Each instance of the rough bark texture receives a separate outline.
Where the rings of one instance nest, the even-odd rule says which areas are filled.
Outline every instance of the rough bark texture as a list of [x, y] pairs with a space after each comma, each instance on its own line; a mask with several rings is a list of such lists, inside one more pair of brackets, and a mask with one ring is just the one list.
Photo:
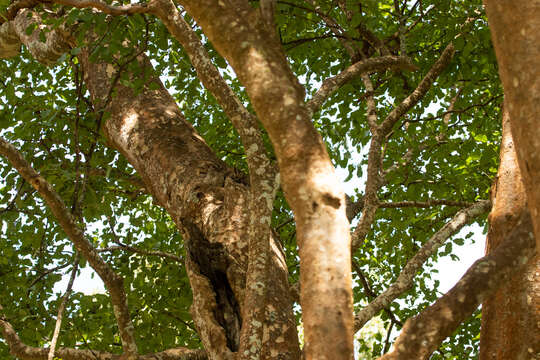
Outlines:
[[268, 28], [258, 9], [253, 9], [247, 2], [231, 3], [212, 0], [202, 1], [181, 1], [188, 12], [192, 15], [219, 52], [227, 59], [246, 88], [258, 117], [266, 129], [274, 146], [282, 177], [282, 184], [285, 195], [295, 214], [300, 255], [301, 279], [301, 301], [306, 344], [304, 351], [308, 359], [351, 359], [353, 350], [352, 339], [353, 332], [349, 225], [345, 212], [345, 198], [321, 138], [311, 123], [309, 112], [304, 102], [304, 90], [290, 71], [280, 45]]
[[[482, 304], [482, 325], [480, 343], [480, 360], [501, 360], [528, 359], [540, 356], [540, 257], [537, 253], [529, 262], [525, 268], [514, 275], [511, 280], [501, 286], [497, 292]], [[520, 172], [510, 128], [510, 121], [506, 107], [503, 113], [503, 135], [500, 153], [501, 160], [496, 181], [492, 190], [493, 208], [489, 217], [490, 226], [486, 243], [486, 253], [490, 254], [497, 248], [510, 233], [512, 228], [516, 225], [519, 215], [526, 210], [527, 204], [525, 191]]]
[[[194, 320], [206, 351], [192, 354], [213, 359], [232, 359], [239, 348], [240, 338], [246, 306], [246, 284], [250, 238], [266, 232], [267, 237], [257, 236], [255, 244], [270, 250], [269, 256], [262, 263], [259, 258], [253, 263], [260, 268], [259, 274], [270, 278], [261, 295], [257, 291], [255, 299], [266, 299], [265, 305], [258, 304], [255, 313], [258, 319], [251, 328], [260, 334], [257, 345], [262, 358], [299, 359], [300, 351], [287, 278], [288, 272], [280, 245], [271, 234], [268, 221], [259, 224], [261, 208], [268, 218], [272, 203], [263, 196], [253, 199], [251, 188], [255, 185], [271, 194], [276, 190], [272, 182], [258, 181], [273, 176], [273, 172], [256, 173], [250, 186], [245, 175], [229, 167], [219, 159], [182, 115], [175, 102], [155, 75], [149, 61], [142, 55], [131, 59], [139, 68], [90, 62], [85, 48], [79, 56], [86, 84], [95, 110], [104, 115], [102, 127], [109, 144], [119, 150], [137, 170], [147, 191], [168, 211], [182, 233], [187, 247], [186, 267], [194, 295], [192, 310]], [[10, 32], [4, 37], [10, 41], [0, 45], [11, 51], [2, 53], [2, 57], [15, 55], [23, 42], [40, 62], [48, 64], [61, 54], [56, 42], [66, 51], [69, 47], [69, 33], [54, 31], [47, 33], [47, 44], [40, 43], [36, 32], [28, 37], [25, 32], [28, 20], [39, 23], [39, 17], [24, 9], [13, 19], [1, 25]], [[123, 70], [130, 79], [144, 77], [148, 80], [139, 92], [119, 84], [117, 80]], [[165, 359], [178, 359], [183, 357], [181, 348], [158, 354]], [[82, 352], [72, 349], [58, 349], [57, 353], [80, 358], [86, 356]], [[145, 357], [128, 348], [126, 353], [134, 359]], [[127, 326], [119, 321], [120, 331], [133, 331], [133, 326]], [[250, 128], [242, 138], [260, 136]], [[250, 119], [248, 126], [256, 123], [244, 109], [244, 119]], [[225, 107], [228, 112], [239, 111], [233, 107], [242, 104], [238, 103]], [[242, 120], [241, 116], [233, 121], [237, 126]], [[261, 160], [253, 170], [261, 170]], [[24, 351], [43, 351], [26, 347]], [[103, 359], [113, 356], [104, 352]], [[264, 229], [254, 235], [253, 229]], [[247, 291], [261, 290], [250, 287]]]
[[536, 0], [484, 0], [499, 67], [499, 72], [503, 85], [505, 96], [505, 103], [508, 111], [519, 164], [524, 184], [536, 236], [537, 249], [540, 249], [540, 184], [540, 128], [538, 124], [538, 115], [540, 111], [540, 45], [540, 2]]
[[[219, 160], [194, 129], [184, 118], [173, 99], [155, 76], [148, 60], [140, 58], [141, 70], [151, 74], [144, 90], [138, 95], [134, 95], [132, 89], [118, 85], [115, 89], [119, 95], [114, 97], [107, 109], [111, 115], [104, 125], [104, 131], [109, 142], [127, 157], [143, 180], [150, 193], [167, 210], [182, 232], [188, 247], [186, 264], [194, 295], [192, 311], [199, 333], [211, 359], [228, 359], [238, 349], [246, 285], [249, 216], [248, 207], [249, 190], [244, 177]], [[292, 312], [292, 304], [288, 295], [287, 270], [279, 245], [273, 242], [269, 272], [272, 279], [268, 289], [269, 304], [266, 310], [274, 315], [272, 324], [265, 324], [270, 332], [278, 331], [285, 341], [274, 343], [271, 350], [277, 358], [294, 359], [299, 356], [295, 322]], [[84, 54], [81, 58], [85, 73], [85, 80], [95, 103], [101, 103], [107, 96], [115, 72], [111, 65], [90, 63]], [[151, 83], [158, 86], [155, 91], [148, 88]]]

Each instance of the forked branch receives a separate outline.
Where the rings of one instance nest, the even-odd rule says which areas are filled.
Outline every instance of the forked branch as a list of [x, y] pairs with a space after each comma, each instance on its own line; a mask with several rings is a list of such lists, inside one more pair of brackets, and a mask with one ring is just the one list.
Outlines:
[[490, 254], [480, 259], [474, 263], [456, 285], [447, 293], [415, 317], [408, 320], [405, 324], [400, 335], [394, 345], [394, 350], [378, 360], [421, 360], [428, 359], [446, 337], [450, 336], [461, 323], [476, 310], [481, 303], [502, 284], [508, 281], [512, 275], [521, 270], [535, 254], [535, 239], [533, 234], [530, 214], [526, 211], [521, 214], [517, 224], [509, 236]]
[[445, 225], [427, 241], [415, 255], [410, 259], [401, 272], [396, 281], [366, 307], [355, 315], [355, 331], [360, 330], [367, 321], [368, 321], [381, 310], [386, 307], [400, 295], [411, 287], [416, 274], [426, 260], [435, 253], [440, 246], [450, 237], [471, 221], [477, 216], [486, 212], [490, 209], [492, 203], [488, 200], [482, 200], [467, 208], [458, 212], [451, 221]]
[[388, 56], [385, 56], [370, 58], [354, 63], [337, 75], [324, 80], [321, 86], [313, 96], [307, 103], [308, 110], [313, 114], [317, 111], [328, 98], [331, 95], [342, 86], [356, 77], [363, 73], [393, 69], [404, 69], [413, 71], [417, 69], [417, 67], [413, 65], [410, 59], [406, 57], [386, 55]]

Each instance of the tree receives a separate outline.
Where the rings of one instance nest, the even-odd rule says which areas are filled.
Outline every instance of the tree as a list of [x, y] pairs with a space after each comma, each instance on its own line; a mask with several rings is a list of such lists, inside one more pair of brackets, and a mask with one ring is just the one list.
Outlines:
[[[501, 133], [498, 119], [502, 94], [484, 15], [479, 3], [338, 1], [331, 4], [313, 1], [184, 1], [152, 0], [146, 3], [110, 3], [99, 0], [17, 1], [4, 5], [0, 35], [2, 94], [0, 154], [8, 161], [2, 163], [2, 233], [1, 283], [6, 290], [0, 321], [6, 345], [0, 350], [22, 359], [228, 359], [318, 359], [351, 359], [354, 333], [379, 313], [388, 325], [388, 338], [379, 340], [372, 350], [385, 359], [429, 358], [474, 357], [479, 320], [473, 313], [481, 302], [534, 255], [534, 238], [527, 229], [531, 217], [524, 216], [494, 252], [476, 262], [453, 289], [439, 298], [431, 280], [433, 261], [464, 241], [451, 236], [473, 220], [482, 223], [491, 205], [487, 195], [497, 168], [497, 150]], [[107, 296], [52, 293], [59, 271], [67, 268], [75, 282], [78, 268], [89, 264], [107, 286]], [[365, 185], [346, 197], [332, 164], [348, 169], [350, 177], [366, 173]], [[389, 353], [392, 328], [403, 329]], [[300, 315], [304, 338], [301, 352], [298, 337]], [[292, 305], [299, 301], [301, 313]]]

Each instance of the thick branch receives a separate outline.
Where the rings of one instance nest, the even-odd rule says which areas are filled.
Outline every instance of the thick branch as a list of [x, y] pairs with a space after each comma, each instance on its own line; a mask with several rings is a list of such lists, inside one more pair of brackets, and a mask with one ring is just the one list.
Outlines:
[[75, 220], [66, 208], [64, 203], [49, 183], [32, 168], [25, 160], [18, 150], [4, 139], [0, 137], [0, 155], [5, 156], [12, 165], [28, 183], [32, 185], [44, 199], [67, 235], [81, 254], [87, 259], [89, 263], [102, 279], [110, 294], [115, 316], [116, 317], [123, 346], [125, 353], [132, 355], [137, 353], [137, 349], [134, 336], [134, 329], [130, 318], [126, 295], [123, 286], [123, 279], [114, 272], [110, 267], [98, 254], [93, 246], [86, 238], [82, 230], [80, 229]]
[[151, 7], [154, 14], [160, 18], [172, 34], [182, 45], [188, 54], [201, 82], [216, 98], [239, 133], [246, 153], [250, 177], [250, 205], [251, 219], [249, 231], [249, 246], [248, 267], [246, 283], [247, 290], [244, 307], [243, 322], [240, 338], [240, 357], [260, 356], [262, 345], [262, 340], [263, 323], [266, 309], [265, 305], [267, 277], [267, 264], [270, 258], [270, 223], [276, 187], [275, 171], [269, 160], [255, 116], [249, 113], [212, 63], [209, 55], [197, 35], [184, 19], [171, 0], [155, 0]]
[[459, 211], [450, 222], [445, 225], [425, 243], [422, 247], [408, 262], [403, 269], [395, 282], [366, 307], [356, 314], [355, 319], [355, 332], [362, 328], [364, 324], [382, 309], [386, 307], [401, 294], [412, 286], [414, 277], [425, 261], [436, 252], [439, 247], [452, 235], [453, 235], [477, 216], [489, 210], [492, 203], [488, 200], [483, 200], [478, 202], [466, 209]]
[[513, 139], [515, 140], [517, 156], [527, 196], [527, 203], [532, 215], [537, 244], [537, 250], [540, 251], [540, 182], [540, 130], [538, 126], [538, 115], [540, 111], [540, 48], [538, 44], [540, 40], [540, 3], [536, 1], [521, 0], [505, 1], [484, 0], [485, 7], [498, 64], [498, 69], [504, 90], [505, 104], [509, 113]]
[[54, 64], [60, 56], [66, 52], [71, 46], [68, 42], [69, 36], [62, 25], [53, 30], [44, 33], [45, 37], [45, 44], [41, 41], [40, 36], [41, 28], [37, 26], [31, 34], [27, 36], [26, 29], [32, 25], [39, 25], [41, 21], [40, 17], [35, 13], [28, 10], [24, 10], [18, 12], [13, 20], [3, 23], [0, 27], [0, 58], [9, 58], [17, 55], [20, 51], [21, 44], [24, 43], [35, 59], [46, 65]]
[[322, 139], [314, 127], [304, 102], [305, 92], [290, 69], [280, 43], [271, 33], [257, 10], [238, 6], [216, 0], [185, 0], [180, 1], [201, 27], [215, 47], [228, 61], [247, 91], [257, 115], [267, 131], [274, 147], [280, 168], [285, 196], [294, 212], [298, 230], [297, 235], [300, 250], [301, 282], [301, 297], [306, 343], [305, 351], [307, 359], [313, 356], [349, 360], [353, 350], [351, 313], [352, 307], [350, 268], [350, 242], [349, 225], [346, 218], [344, 194], [336, 179], [333, 167]]
[[312, 114], [319, 110], [319, 109], [329, 96], [342, 86], [354, 78], [363, 73], [378, 71], [382, 71], [390, 69], [400, 69], [415, 70], [418, 68], [412, 64], [409, 58], [400, 56], [392, 56], [388, 55], [379, 57], [367, 59], [354, 63], [337, 75], [329, 78], [323, 81], [322, 85], [307, 103], [308, 109]]
[[461, 323], [474, 312], [481, 303], [502, 284], [508, 281], [514, 273], [521, 270], [535, 254], [535, 241], [530, 214], [527, 212], [523, 212], [515, 228], [505, 241], [489, 255], [475, 262], [456, 285], [451, 290], [429, 307], [415, 317], [408, 320], [405, 324], [399, 337], [394, 345], [394, 350], [380, 358], [380, 360], [421, 360], [428, 359], [446, 337], [450, 336]]
[[143, 3], [138, 4], [122, 5], [116, 6], [107, 4], [105, 1], [97, 0], [54, 0], [54, 2], [60, 4], [77, 8], [93, 8], [101, 11], [107, 14], [119, 16], [120, 15], [129, 15], [141, 13], [148, 13], [149, 11], [147, 4]]

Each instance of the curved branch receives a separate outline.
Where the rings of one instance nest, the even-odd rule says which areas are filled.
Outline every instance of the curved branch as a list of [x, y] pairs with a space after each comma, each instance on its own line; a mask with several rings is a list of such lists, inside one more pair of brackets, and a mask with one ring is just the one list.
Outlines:
[[409, 58], [401, 56], [394, 56], [388, 55], [362, 60], [351, 65], [336, 76], [328, 78], [324, 81], [319, 89], [307, 103], [308, 110], [312, 114], [319, 110], [319, 109], [328, 97], [342, 86], [360, 74], [375, 71], [382, 71], [390, 69], [400, 69], [415, 70], [418, 68], [413, 65]]
[[[0, 326], [3, 336], [9, 347], [11, 354], [22, 360], [46, 360], [49, 352], [49, 348], [41, 348], [29, 346], [22, 342], [11, 324], [0, 314]], [[133, 360], [153, 360], [157, 359], [164, 360], [204, 360], [208, 359], [205, 351], [200, 349], [173, 348], [160, 352], [149, 354], [136, 356]], [[124, 360], [123, 355], [114, 354], [102, 351], [66, 348], [58, 348], [55, 352], [56, 356], [64, 360]], [[4, 310], [0, 304], [0, 311]]]
[[456, 50], [451, 42], [446, 47], [439, 58], [424, 77], [415, 90], [406, 98], [388, 115], [380, 126], [381, 132], [385, 135], [391, 130], [393, 126], [400, 118], [423, 98], [436, 79], [449, 64]]
[[425, 261], [436, 252], [439, 247], [451, 236], [477, 216], [489, 210], [492, 203], [488, 200], [482, 200], [467, 208], [460, 211], [454, 216], [452, 220], [445, 225], [426, 242], [421, 248], [408, 262], [403, 269], [395, 282], [366, 307], [355, 315], [355, 331], [360, 330], [366, 322], [381, 310], [386, 307], [400, 295], [412, 286], [414, 277]]
[[476, 261], [454, 287], [431, 306], [427, 308], [414, 318], [407, 320], [394, 346], [394, 350], [378, 360], [392, 360], [405, 359], [409, 360], [428, 359], [446, 337], [451, 335], [460, 324], [477, 309], [480, 303], [484, 300], [502, 284], [508, 281], [512, 275], [521, 270], [535, 254], [535, 242], [530, 213], [524, 211], [514, 229], [507, 239], [490, 254]]
[[131, 322], [126, 295], [123, 286], [123, 279], [113, 271], [111, 267], [101, 258], [92, 245], [87, 239], [73, 217], [67, 209], [63, 201], [48, 182], [33, 169], [26, 161], [18, 150], [12, 145], [0, 136], [0, 155], [5, 156], [12, 165], [26, 181], [32, 185], [44, 199], [64, 231], [80, 253], [87, 259], [89, 263], [101, 278], [110, 294], [115, 316], [117, 321], [122, 342], [125, 353], [132, 355], [137, 354], [137, 348], [134, 335], [134, 328]]

